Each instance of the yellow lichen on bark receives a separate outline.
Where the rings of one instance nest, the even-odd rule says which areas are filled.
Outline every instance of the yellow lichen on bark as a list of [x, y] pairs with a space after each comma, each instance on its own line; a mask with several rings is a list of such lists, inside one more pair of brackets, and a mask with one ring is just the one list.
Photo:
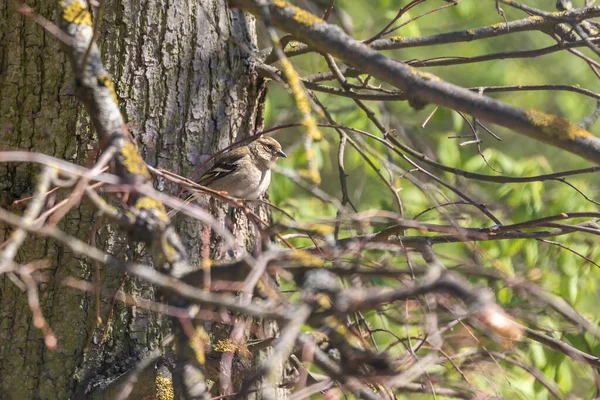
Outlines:
[[568, 13], [568, 11], [566, 10], [562, 11], [557, 11], [550, 13], [557, 17], [563, 17], [567, 15]]
[[285, 48], [287, 51], [292, 50], [293, 50], [299, 47], [301, 43], [297, 41], [293, 40], [292, 40], [286, 44]]
[[233, 353], [238, 352], [241, 356], [248, 357], [252, 355], [248, 349], [245, 345], [237, 345], [230, 339], [221, 339], [214, 345], [213, 350], [217, 352], [223, 353], [228, 352]]
[[317, 23], [320, 23], [324, 21], [311, 13], [298, 7], [295, 7], [295, 14], [294, 19], [299, 23], [306, 26], [311, 26]]
[[322, 139], [322, 135], [317, 126], [316, 121], [311, 114], [311, 108], [307, 97], [301, 82], [300, 76], [297, 73], [289, 60], [284, 58], [280, 61], [283, 72], [287, 78], [290, 89], [298, 107], [303, 116], [302, 124], [306, 127], [308, 135], [312, 138], [317, 141]]
[[150, 209], [163, 208], [163, 206], [161, 202], [157, 201], [157, 200], [147, 196], [143, 196], [138, 199], [135, 204], [135, 207], [139, 209]]
[[345, 338], [350, 345], [355, 348], [361, 348], [363, 347], [360, 339], [347, 329], [345, 325], [340, 322], [335, 316], [331, 315], [324, 319], [325, 324], [331, 329], [333, 330], [341, 336]]
[[320, 235], [325, 236], [333, 233], [335, 229], [333, 226], [325, 224], [318, 223], [314, 223], [309, 225], [308, 225], [307, 229], [316, 233]]
[[442, 81], [442, 79], [436, 75], [426, 72], [421, 71], [413, 67], [409, 66], [411, 74], [419, 77], [426, 80], [435, 81]]
[[257, 290], [264, 296], [270, 299], [277, 299], [279, 294], [278, 292], [274, 290], [272, 286], [267, 283], [266, 278], [260, 278], [262, 279], [258, 281], [256, 285]]
[[313, 183], [316, 185], [320, 185], [320, 184], [322, 180], [320, 175], [318, 171], [317, 170], [309, 169], [300, 169], [298, 172], [299, 176], [308, 179]]
[[157, 376], [155, 382], [155, 400], [174, 400], [174, 392], [172, 380], [166, 377], [162, 376]]
[[548, 139], [561, 140], [573, 140], [578, 138], [593, 137], [591, 133], [584, 129], [572, 123], [566, 119], [554, 115], [531, 109], [526, 110], [526, 115], [530, 122], [542, 132], [544, 137]]
[[123, 157], [123, 163], [129, 172], [133, 174], [141, 175], [147, 178], [150, 178], [150, 174], [147, 168], [145, 163], [139, 154], [136, 147], [133, 143], [129, 142], [121, 147], [120, 152]]
[[78, 0], [77, 0], [65, 7], [64, 6], [64, 2], [60, 2], [60, 5], [63, 6], [63, 19], [68, 22], [81, 25], [85, 25], [92, 26], [92, 18], [85, 4], [82, 3]]
[[311, 13], [301, 8], [295, 6], [283, 0], [273, 0], [273, 4], [278, 7], [283, 8], [294, 8], [295, 12], [294, 16], [294, 20], [303, 25], [307, 26], [311, 26], [316, 23], [324, 22], [323, 20]]
[[114, 101], [118, 104], [118, 101], [116, 93], [113, 82], [110, 76], [108, 75], [100, 75], [96, 78], [99, 84], [108, 88]]
[[204, 365], [206, 361], [205, 356], [204, 347], [204, 343], [208, 341], [209, 337], [205, 330], [200, 326], [196, 326], [196, 332], [190, 340], [190, 347], [194, 350], [196, 360], [200, 365]]
[[321, 308], [320, 312], [321, 311], [323, 311], [331, 309], [332, 305], [332, 301], [330, 297], [328, 295], [324, 294], [320, 294], [317, 299], [317, 305], [318, 303]]
[[213, 350], [217, 352], [231, 352], [231, 353], [235, 352], [238, 348], [238, 346], [229, 339], [221, 339], [214, 345]]
[[329, 341], [329, 337], [324, 333], [317, 331], [313, 332], [312, 331], [311, 335], [314, 341], [318, 344]]
[[214, 261], [210, 259], [203, 259], [201, 262], [201, 266], [200, 264], [201, 269], [206, 270], [210, 270], [214, 263]]
[[[168, 239], [168, 235], [161, 235], [161, 248], [165, 257], [166, 257], [169, 262], [175, 260], [179, 253], [179, 252], [172, 244]], [[166, 222], [168, 218], [166, 213], [164, 213], [164, 219], [161, 213], [159, 217], [161, 220]]]
[[153, 198], [146, 196], [142, 196], [136, 200], [134, 207], [138, 209], [154, 210], [155, 215], [161, 220], [165, 221], [169, 220], [167, 214], [163, 204], [159, 201]]
[[311, 253], [307, 251], [301, 250], [294, 250], [291, 254], [292, 258], [300, 262], [305, 266], [312, 267], [320, 267], [324, 265], [324, 261], [320, 257], [316, 256]]
[[339, 322], [335, 316], [329, 316], [324, 319], [324, 321], [328, 326], [328, 327], [332, 329], [339, 334], [343, 336], [347, 336], [348, 332], [347, 328], [344, 325]]

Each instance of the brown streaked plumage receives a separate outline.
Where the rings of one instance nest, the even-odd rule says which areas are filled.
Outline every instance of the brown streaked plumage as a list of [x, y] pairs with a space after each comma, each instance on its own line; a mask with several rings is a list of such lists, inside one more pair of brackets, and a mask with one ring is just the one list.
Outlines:
[[274, 139], [268, 136], [262, 136], [246, 146], [231, 151], [222, 156], [198, 181], [199, 184], [214, 190], [225, 191], [231, 196], [253, 200], [257, 199], [265, 193], [270, 183], [271, 175], [270, 166], [280, 157], [288, 157], [281, 149], [281, 145]]

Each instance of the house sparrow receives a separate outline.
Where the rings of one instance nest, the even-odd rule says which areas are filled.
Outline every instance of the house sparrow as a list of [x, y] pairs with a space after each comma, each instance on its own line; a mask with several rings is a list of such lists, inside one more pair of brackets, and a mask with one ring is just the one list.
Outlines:
[[205, 174], [201, 176], [197, 183], [217, 191], [224, 191], [233, 197], [255, 200], [261, 197], [268, 189], [271, 178], [271, 163], [275, 162], [279, 157], [288, 157], [281, 149], [281, 145], [273, 138], [268, 136], [261, 136], [250, 144], [231, 151], [222, 156]]

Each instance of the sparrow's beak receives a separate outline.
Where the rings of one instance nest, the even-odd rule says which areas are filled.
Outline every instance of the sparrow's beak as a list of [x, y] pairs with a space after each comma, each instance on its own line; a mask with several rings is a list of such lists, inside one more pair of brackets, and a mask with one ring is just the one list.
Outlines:
[[278, 150], [276, 153], [276, 154], [278, 157], [287, 158], [287, 156], [282, 150]]

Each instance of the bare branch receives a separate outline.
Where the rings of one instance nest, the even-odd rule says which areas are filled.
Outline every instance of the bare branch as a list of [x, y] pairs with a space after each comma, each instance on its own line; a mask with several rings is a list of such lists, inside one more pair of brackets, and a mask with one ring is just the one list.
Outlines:
[[[429, 102], [469, 114], [479, 119], [512, 129], [522, 134], [571, 152], [596, 163], [600, 163], [600, 140], [585, 130], [560, 117], [535, 110], [525, 110], [507, 105], [496, 100], [475, 94], [468, 90], [445, 82], [435, 75], [420, 72], [402, 63], [387, 57], [347, 36], [341, 29], [326, 23], [308, 12], [282, 1], [276, 5], [270, 1], [269, 6], [271, 19], [274, 26], [286, 31], [320, 51], [332, 54], [347, 63], [410, 94], [410, 103], [419, 108]], [[247, 10], [256, 15], [260, 15], [260, 10], [252, 0], [231, 0], [230, 4]]]

